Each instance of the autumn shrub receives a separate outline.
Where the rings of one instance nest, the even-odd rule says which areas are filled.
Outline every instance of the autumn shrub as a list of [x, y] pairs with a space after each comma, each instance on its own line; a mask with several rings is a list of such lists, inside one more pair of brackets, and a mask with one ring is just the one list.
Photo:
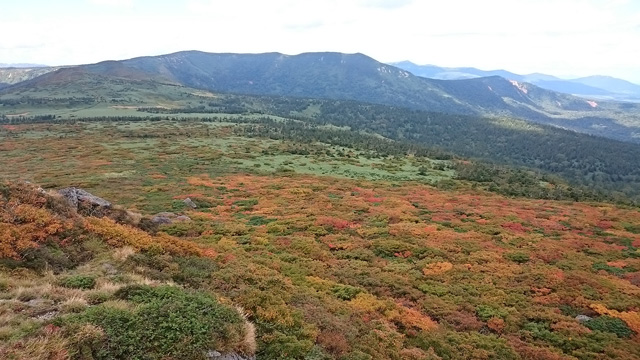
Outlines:
[[59, 285], [67, 288], [80, 289], [86, 290], [94, 288], [96, 283], [94, 276], [80, 275], [74, 275], [76, 276], [71, 276], [64, 278], [59, 281]]
[[243, 200], [240, 200], [236, 201], [231, 205], [238, 208], [238, 210], [243, 211], [248, 211], [252, 210], [254, 206], [258, 204], [258, 200], [256, 199], [247, 199]]
[[254, 226], [259, 226], [268, 224], [271, 222], [275, 221], [275, 219], [272, 219], [266, 218], [262, 216], [253, 216], [251, 217], [250, 217], [247, 223], [247, 225]]
[[106, 291], [96, 290], [98, 291], [93, 291], [86, 294], [85, 297], [88, 303], [92, 305], [96, 305], [101, 304], [112, 299], [113, 297], [111, 293]]
[[521, 252], [512, 252], [510, 253], [505, 253], [504, 256], [507, 259], [516, 263], [521, 264], [528, 262], [530, 260], [530, 256], [528, 254]]
[[22, 188], [12, 189], [10, 194], [11, 198], [7, 201], [0, 201], [0, 258], [9, 258], [20, 259], [25, 250], [36, 248], [47, 241], [60, 241], [60, 235], [70, 227], [71, 223], [44, 208], [46, 201], [44, 195], [35, 193], [34, 189]]
[[504, 319], [509, 314], [506, 310], [499, 308], [491, 306], [485, 305], [479, 305], [476, 309], [476, 313], [479, 319], [483, 321], [487, 321], [493, 318], [500, 318]]
[[156, 287], [133, 285], [122, 288], [116, 293], [116, 297], [138, 304], [136, 307], [129, 308], [100, 305], [89, 308], [81, 314], [73, 315], [56, 320], [58, 326], [74, 326], [89, 324], [97, 326], [104, 330], [106, 336], [105, 343], [90, 345], [96, 359], [128, 358], [155, 359], [175, 358], [204, 359], [208, 350], [233, 351], [242, 342], [244, 334], [244, 321], [236, 310], [220, 304], [212, 297], [206, 293], [185, 291], [175, 287], [165, 286]]
[[355, 287], [347, 285], [342, 285], [338, 284], [338, 285], [333, 286], [331, 290], [333, 294], [337, 297], [342, 300], [350, 300], [354, 298], [363, 291], [362, 289]]
[[356, 249], [345, 250], [337, 252], [336, 257], [339, 259], [353, 260], [357, 260], [369, 262], [376, 256], [371, 250], [363, 248], [354, 248]]
[[603, 270], [610, 274], [621, 277], [623, 275], [627, 272], [627, 270], [622, 268], [611, 266], [605, 263], [599, 262], [592, 264], [592, 268], [597, 271]]
[[418, 289], [424, 293], [439, 296], [443, 296], [449, 293], [449, 287], [436, 282], [425, 282], [425, 283], [418, 285]]
[[426, 351], [433, 351], [438, 356], [443, 359], [489, 359], [512, 360], [521, 359], [521, 357], [510, 347], [505, 339], [492, 334], [488, 335], [472, 332], [437, 333], [431, 332], [422, 332], [412, 341], [416, 346]]
[[627, 338], [633, 336], [633, 331], [629, 327], [623, 320], [609, 316], [604, 315], [592, 319], [584, 323], [585, 326], [590, 329], [605, 332], [612, 333], [616, 335], [621, 338]]
[[415, 246], [407, 243], [395, 240], [386, 239], [373, 242], [372, 250], [375, 255], [382, 257], [394, 257], [394, 254], [399, 253], [404, 253], [408, 251], [412, 252], [414, 250]]
[[625, 230], [634, 234], [640, 234], [640, 224], [624, 224], [624, 226]]
[[528, 333], [528, 335], [538, 340], [542, 340], [550, 343], [556, 345], [560, 344], [562, 342], [563, 336], [559, 334], [552, 331], [550, 325], [546, 323], [542, 322], [537, 322], [533, 321], [525, 324], [522, 329]]
[[258, 349], [257, 358], [262, 359], [305, 359], [308, 354], [313, 350], [314, 342], [309, 339], [299, 338], [293, 335], [286, 334], [281, 332], [274, 332], [273, 334], [263, 338]]
[[213, 272], [219, 269], [219, 267], [212, 259], [203, 257], [193, 256], [187, 256], [183, 257], [174, 257], [173, 261], [178, 264], [178, 269], [173, 273], [172, 278], [176, 282], [194, 287], [197, 287], [206, 283], [211, 277]]

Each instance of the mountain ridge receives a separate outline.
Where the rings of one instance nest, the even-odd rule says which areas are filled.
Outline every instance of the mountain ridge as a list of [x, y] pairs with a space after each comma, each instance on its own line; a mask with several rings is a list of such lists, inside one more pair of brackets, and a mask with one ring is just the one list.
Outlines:
[[[288, 55], [274, 52], [257, 54], [213, 53], [197, 51], [183, 51], [159, 56], [147, 56], [118, 61], [109, 61], [60, 69], [2, 90], [4, 94], [19, 92], [30, 87], [46, 86], [48, 81], [65, 82], [65, 75], [72, 76], [67, 82], [80, 81], [79, 77], [99, 76], [126, 81], [149, 81], [217, 92], [242, 94], [349, 100], [453, 114], [501, 117], [513, 117], [535, 122], [549, 124], [595, 135], [608, 136], [627, 141], [639, 141], [633, 135], [640, 123], [637, 111], [640, 105], [595, 101], [551, 91], [526, 83], [497, 76], [456, 80], [438, 80], [415, 76], [406, 70], [380, 62], [362, 53], [348, 54], [333, 52], [319, 52]], [[83, 83], [95, 83], [98, 79], [88, 80]]]

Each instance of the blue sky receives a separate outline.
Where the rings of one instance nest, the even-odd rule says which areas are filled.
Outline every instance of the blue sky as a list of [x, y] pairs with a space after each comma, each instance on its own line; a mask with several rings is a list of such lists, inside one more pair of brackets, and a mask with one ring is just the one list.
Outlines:
[[166, 1], [160, 0], [21, 0], [3, 2], [0, 13], [0, 63], [42, 63], [52, 65], [89, 63], [109, 59], [123, 59], [137, 56], [161, 54], [184, 50], [251, 53], [276, 51], [291, 54], [310, 51], [362, 52], [384, 62], [410, 60], [416, 63], [446, 66], [472, 66], [487, 70], [501, 68], [520, 73], [539, 72], [562, 76], [611, 75], [640, 83], [640, 0], [373, 0], [232, 0], [206, 0]]

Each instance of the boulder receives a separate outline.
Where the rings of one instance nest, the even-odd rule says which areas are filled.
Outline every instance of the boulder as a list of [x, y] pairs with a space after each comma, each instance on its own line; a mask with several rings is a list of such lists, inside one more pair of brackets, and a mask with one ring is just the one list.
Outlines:
[[171, 217], [165, 216], [156, 215], [150, 220], [155, 224], [160, 225], [171, 224], [173, 221]]
[[584, 323], [591, 320], [592, 318], [588, 316], [584, 315], [577, 315], [575, 318], [578, 322], [583, 323]]
[[178, 216], [177, 214], [170, 212], [162, 212], [155, 215], [151, 218], [151, 222], [155, 224], [160, 225], [172, 224], [175, 222], [184, 222], [191, 221], [191, 218], [185, 215]]
[[70, 187], [58, 190], [58, 194], [62, 196], [73, 208], [79, 211], [83, 211], [91, 215], [95, 215], [102, 216], [104, 211], [111, 208], [111, 203], [84, 190], [74, 187]]
[[197, 208], [197, 205], [189, 198], [187, 198], [183, 200], [184, 204], [189, 207], [193, 209]]

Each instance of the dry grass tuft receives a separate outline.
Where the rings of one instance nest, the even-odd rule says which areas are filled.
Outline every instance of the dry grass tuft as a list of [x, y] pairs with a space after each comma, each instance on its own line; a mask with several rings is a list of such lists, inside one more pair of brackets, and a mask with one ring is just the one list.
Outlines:
[[98, 279], [96, 287], [96, 290], [104, 291], [105, 292], [114, 293], [118, 290], [124, 286], [125, 285], [114, 283], [105, 279]]
[[129, 246], [125, 246], [114, 250], [113, 255], [112, 255], [114, 259], [121, 261], [126, 261], [128, 257], [136, 253], [136, 251], [133, 247]]
[[248, 316], [244, 309], [240, 306], [236, 306], [236, 309], [243, 319], [244, 321], [243, 329], [244, 331], [244, 335], [239, 351], [247, 355], [253, 355], [257, 352], [256, 334], [256, 330], [255, 325], [248, 320]]
[[27, 360], [66, 360], [71, 358], [68, 351], [69, 343], [67, 339], [63, 337], [58, 328], [52, 326], [44, 327], [43, 334], [37, 337], [17, 342], [0, 344], [0, 358], [4, 359]]
[[88, 304], [87, 300], [81, 297], [73, 297], [63, 302], [60, 306], [61, 311], [65, 313], [78, 313], [82, 311], [87, 308]]

